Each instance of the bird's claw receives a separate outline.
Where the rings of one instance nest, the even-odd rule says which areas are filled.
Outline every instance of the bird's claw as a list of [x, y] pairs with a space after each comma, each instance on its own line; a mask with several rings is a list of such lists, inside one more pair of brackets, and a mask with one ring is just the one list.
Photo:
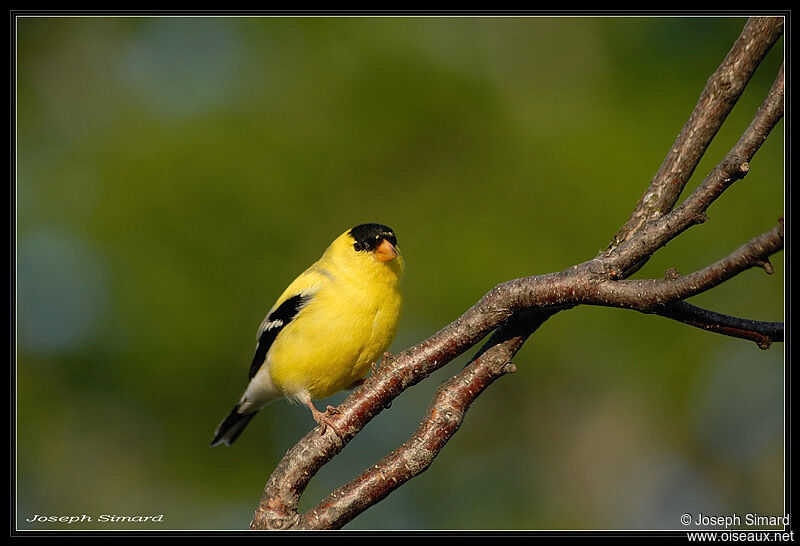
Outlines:
[[372, 371], [374, 374], [378, 368], [379, 367], [378, 362], [382, 365], [389, 359], [393, 358], [393, 354], [387, 351], [385, 352], [384, 352], [380, 361], [373, 362], [371, 366], [372, 366]]
[[320, 428], [318, 433], [321, 437], [326, 431], [329, 426], [339, 438], [343, 440], [343, 436], [337, 427], [330, 418], [328, 414], [333, 415], [341, 414], [339, 410], [331, 406], [327, 406], [326, 411], [324, 412], [315, 411], [313, 416]]

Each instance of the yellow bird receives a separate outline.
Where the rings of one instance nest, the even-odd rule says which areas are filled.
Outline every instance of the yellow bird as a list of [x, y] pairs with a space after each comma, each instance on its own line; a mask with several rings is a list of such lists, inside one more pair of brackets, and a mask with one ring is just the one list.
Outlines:
[[404, 266], [394, 231], [385, 225], [370, 223], [356, 226], [337, 237], [318, 260], [291, 283], [280, 296], [259, 327], [255, 354], [249, 372], [249, 384], [237, 404], [216, 430], [210, 445], [232, 444], [255, 414], [266, 405], [283, 397], [302, 402], [308, 406], [322, 433], [330, 423], [325, 412], [317, 411], [311, 400], [327, 397], [343, 389], [356, 387], [392, 342], [396, 334], [401, 308], [401, 282]]

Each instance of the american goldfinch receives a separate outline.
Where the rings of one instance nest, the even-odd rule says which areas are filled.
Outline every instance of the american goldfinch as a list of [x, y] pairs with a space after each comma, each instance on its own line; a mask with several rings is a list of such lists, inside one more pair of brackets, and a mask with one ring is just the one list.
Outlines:
[[370, 223], [356, 226], [337, 237], [318, 260], [287, 287], [270, 310], [258, 329], [256, 350], [249, 372], [249, 384], [234, 408], [218, 427], [210, 445], [232, 444], [256, 413], [267, 404], [283, 397], [301, 402], [308, 406], [322, 434], [328, 424], [338, 433], [327, 417], [330, 407], [324, 412], [317, 411], [312, 401], [358, 385], [371, 367], [390, 345], [396, 335], [401, 308], [401, 282], [404, 266], [394, 231], [385, 225]]

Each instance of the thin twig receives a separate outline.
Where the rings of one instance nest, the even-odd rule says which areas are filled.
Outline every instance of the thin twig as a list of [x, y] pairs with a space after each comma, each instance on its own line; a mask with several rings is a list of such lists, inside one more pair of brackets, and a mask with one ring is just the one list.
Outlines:
[[768, 349], [773, 342], [782, 342], [784, 338], [784, 324], [780, 322], [774, 322], [758, 321], [731, 316], [700, 308], [682, 301], [678, 301], [665, 306], [657, 314], [704, 330], [732, 337], [753, 341], [762, 349]]

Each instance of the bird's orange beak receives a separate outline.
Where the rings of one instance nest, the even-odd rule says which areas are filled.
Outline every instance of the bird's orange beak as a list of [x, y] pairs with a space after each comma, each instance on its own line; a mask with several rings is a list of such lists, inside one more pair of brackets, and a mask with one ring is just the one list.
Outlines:
[[378, 247], [374, 251], [374, 255], [376, 260], [382, 262], [386, 262], [390, 261], [398, 256], [398, 253], [395, 247], [388, 241], [384, 239]]

